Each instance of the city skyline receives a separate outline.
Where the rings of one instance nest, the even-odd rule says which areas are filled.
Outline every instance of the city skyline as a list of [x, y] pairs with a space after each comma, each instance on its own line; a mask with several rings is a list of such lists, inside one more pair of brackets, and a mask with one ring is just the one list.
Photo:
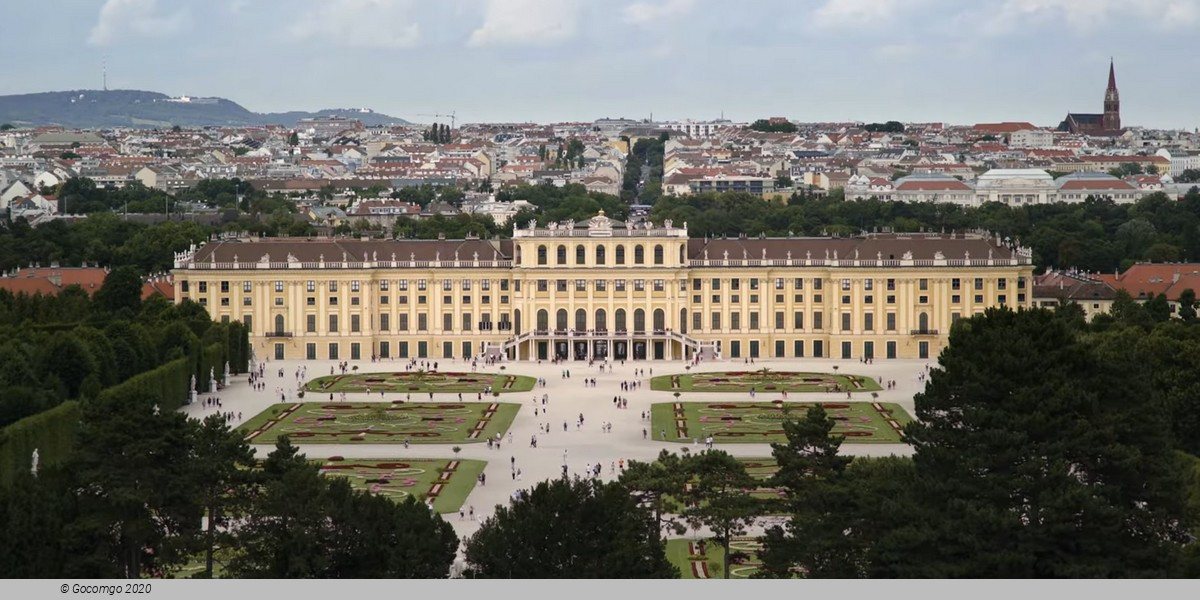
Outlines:
[[1099, 111], [1109, 56], [1114, 56], [1122, 85], [1123, 121], [1130, 126], [1194, 129], [1200, 119], [1190, 102], [1198, 84], [1177, 74], [1179, 65], [1193, 63], [1200, 51], [1188, 46], [1185, 31], [1200, 20], [1200, 0], [1152, 0], [1136, 3], [1071, 0], [1009, 0], [964, 8], [946, 0], [817, 0], [802, 2], [762, 1], [750, 11], [704, 0], [623, 0], [612, 4], [580, 0], [458, 0], [442, 3], [366, 0], [296, 3], [289, 13], [275, 0], [217, 2], [209, 12], [174, 0], [96, 0], [71, 3], [48, 21], [34, 4], [12, 6], [11, 57], [28, 69], [0, 85], [1, 94], [100, 88], [106, 66], [108, 89], [145, 89], [175, 95], [222, 96], [260, 112], [361, 106], [414, 121], [430, 121], [421, 114], [457, 112], [459, 123], [507, 121], [583, 121], [601, 118], [712, 119], [722, 115], [737, 122], [778, 115], [801, 121], [938, 121], [952, 123], [1023, 121], [1054, 128], [1066, 113]]

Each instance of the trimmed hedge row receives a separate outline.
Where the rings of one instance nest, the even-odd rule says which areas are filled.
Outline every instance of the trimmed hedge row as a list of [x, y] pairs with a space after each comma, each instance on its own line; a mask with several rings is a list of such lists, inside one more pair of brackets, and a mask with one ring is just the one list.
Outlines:
[[184, 404], [187, 398], [190, 386], [190, 379], [193, 372], [190, 366], [190, 360], [185, 357], [169, 362], [154, 369], [136, 375], [121, 383], [103, 390], [100, 396], [106, 398], [141, 393], [147, 394], [157, 399], [161, 411], [175, 410]]
[[[100, 391], [103, 398], [140, 395], [156, 398], [161, 411], [175, 411], [187, 401], [193, 375], [198, 393], [211, 392], [210, 379], [214, 374], [219, 381], [224, 375], [225, 365], [228, 361], [231, 374], [246, 373], [249, 367], [249, 347], [248, 330], [240, 323], [214, 324], [213, 329], [206, 337], [208, 345], [185, 356], [133, 376], [123, 382]], [[7, 487], [17, 472], [31, 467], [31, 452], [38, 447], [41, 464], [50, 464], [64, 460], [71, 452], [81, 412], [79, 402], [65, 401], [54, 408], [13, 423], [0, 431], [0, 485]]]
[[72, 451], [82, 409], [78, 401], [64, 401], [55, 407], [11, 424], [0, 432], [0, 485], [7, 487], [11, 485], [16, 473], [29, 470], [32, 465], [31, 459], [33, 450], [37, 449], [39, 453], [39, 466], [45, 466], [58, 463], [66, 459]]

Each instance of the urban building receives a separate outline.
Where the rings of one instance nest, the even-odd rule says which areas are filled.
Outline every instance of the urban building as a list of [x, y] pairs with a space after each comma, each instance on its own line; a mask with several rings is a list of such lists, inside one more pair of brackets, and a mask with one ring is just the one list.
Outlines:
[[689, 239], [686, 225], [619, 222], [600, 214], [585, 222], [515, 225], [512, 239], [404, 240], [257, 238], [215, 240], [176, 255], [174, 274], [175, 300], [198, 302], [217, 320], [242, 320], [251, 328], [254, 352], [273, 359], [464, 358], [502, 355], [515, 360], [571, 359], [664, 360], [698, 357], [747, 358], [934, 358], [946, 344], [953, 322], [996, 306], [1031, 307], [1033, 267], [1030, 250], [983, 234], [866, 234], [857, 237]]
[[1103, 104], [1103, 112], [1098, 114], [1094, 113], [1068, 113], [1058, 128], [1061, 131], [1067, 131], [1071, 133], [1098, 136], [1119, 136], [1123, 131], [1121, 126], [1119, 94], [1116, 83], [1114, 65], [1110, 60], [1110, 69]]

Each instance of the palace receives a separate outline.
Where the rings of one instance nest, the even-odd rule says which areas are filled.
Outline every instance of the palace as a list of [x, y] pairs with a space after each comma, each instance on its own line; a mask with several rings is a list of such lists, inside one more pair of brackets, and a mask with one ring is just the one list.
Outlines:
[[932, 358], [945, 346], [952, 322], [995, 306], [1032, 307], [1032, 261], [1029, 249], [980, 234], [866, 234], [857, 237], [689, 239], [686, 226], [622, 223], [600, 214], [585, 222], [515, 227], [512, 239], [404, 240], [269, 238], [213, 241], [175, 256], [175, 299], [199, 302], [217, 320], [241, 319], [250, 327], [255, 353], [277, 359], [464, 358], [501, 355], [514, 360], [574, 359], [655, 360], [693, 358]]

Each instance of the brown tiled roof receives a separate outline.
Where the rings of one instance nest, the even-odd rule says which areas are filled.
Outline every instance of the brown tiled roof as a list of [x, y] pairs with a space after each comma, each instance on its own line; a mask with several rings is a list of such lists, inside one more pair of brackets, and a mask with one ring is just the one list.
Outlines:
[[833, 258], [835, 251], [838, 259], [853, 259], [857, 250], [859, 260], [873, 260], [879, 258], [886, 260], [900, 260], [907, 251], [917, 260], [932, 260], [939, 251], [946, 259], [963, 259], [969, 251], [971, 259], [986, 259], [991, 251], [992, 257], [1005, 259], [1013, 257], [1013, 251], [1007, 247], [995, 245], [992, 240], [979, 237], [915, 234], [882, 234], [851, 238], [771, 238], [689, 239], [688, 255], [692, 259], [702, 259], [706, 249], [710, 260], [722, 259], [726, 250], [730, 260], [762, 259], [766, 249], [766, 259], [787, 259], [789, 250], [794, 261], [808, 257], [818, 259]]
[[480, 260], [511, 259], [511, 240], [376, 240], [338, 239], [263, 238], [252, 241], [231, 240], [208, 243], [197, 251], [194, 262], [234, 263], [235, 254], [238, 263], [256, 263], [268, 254], [271, 262], [286, 262], [290, 253], [300, 262], [318, 262], [323, 258], [327, 262], [341, 262], [343, 257], [352, 262], [367, 260], [390, 260], [394, 252], [396, 261], [419, 260], [453, 260], [457, 250], [459, 260], [472, 260], [474, 253], [478, 252]]

